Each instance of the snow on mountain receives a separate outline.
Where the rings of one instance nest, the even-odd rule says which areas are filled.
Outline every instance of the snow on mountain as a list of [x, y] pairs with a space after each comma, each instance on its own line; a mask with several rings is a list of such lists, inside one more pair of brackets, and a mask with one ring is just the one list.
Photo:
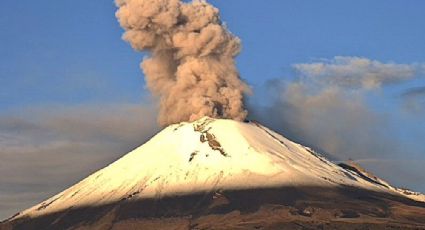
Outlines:
[[406, 196], [419, 201], [425, 201], [425, 195], [391, 187], [388, 183], [357, 168], [348, 164], [342, 165], [335, 164], [309, 148], [293, 142], [265, 127], [255, 122], [248, 123], [206, 117], [191, 123], [182, 123], [169, 126], [155, 136], [151, 140], [104, 168], [94, 173], [80, 182], [47, 200], [18, 214], [13, 219], [24, 217], [34, 217], [78, 207], [98, 206], [118, 201], [145, 198], [153, 198], [207, 191], [215, 191], [231, 189], [262, 188], [280, 186], [329, 186], [333, 187], [343, 185], [354, 186], [377, 191], [382, 191]]

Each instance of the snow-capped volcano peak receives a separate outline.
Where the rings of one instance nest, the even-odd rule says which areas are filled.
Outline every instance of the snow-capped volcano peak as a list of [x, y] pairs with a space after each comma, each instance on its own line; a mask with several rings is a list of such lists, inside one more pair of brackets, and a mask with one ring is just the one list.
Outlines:
[[[402, 194], [402, 192], [375, 178], [370, 178], [358, 171], [337, 165], [329, 161], [309, 148], [293, 142], [265, 127], [255, 122], [243, 122], [205, 117], [195, 122], [186, 122], [169, 126], [159, 133], [146, 143], [104, 168], [94, 173], [85, 179], [55, 196], [19, 214], [16, 218], [24, 216], [32, 217], [65, 210], [77, 207], [98, 206], [124, 200], [148, 198], [154, 198], [199, 192], [216, 191], [230, 189], [263, 188], [279, 186], [338, 186], [343, 185], [360, 187], [372, 190], [379, 190]], [[414, 194], [403, 194], [414, 199], [425, 200], [422, 195]]]

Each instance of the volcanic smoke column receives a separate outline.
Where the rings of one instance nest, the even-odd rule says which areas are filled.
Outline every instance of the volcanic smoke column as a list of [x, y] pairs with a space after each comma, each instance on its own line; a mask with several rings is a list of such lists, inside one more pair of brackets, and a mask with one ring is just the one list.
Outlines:
[[243, 104], [243, 95], [249, 92], [249, 88], [240, 78], [233, 59], [240, 53], [240, 39], [230, 33], [220, 20], [218, 9], [201, 0], [195, 0], [189, 3], [182, 2], [178, 0], [115, 0], [119, 9], [116, 14], [121, 26], [126, 30], [122, 38], [129, 42], [134, 49], [141, 51], [147, 51], [151, 54], [142, 61], [141, 66], [146, 76], [147, 85], [151, 92], [160, 99], [160, 112], [158, 120], [161, 125], [166, 125], [183, 121], [193, 121], [204, 116], [241, 120], [245, 118], [247, 114]]

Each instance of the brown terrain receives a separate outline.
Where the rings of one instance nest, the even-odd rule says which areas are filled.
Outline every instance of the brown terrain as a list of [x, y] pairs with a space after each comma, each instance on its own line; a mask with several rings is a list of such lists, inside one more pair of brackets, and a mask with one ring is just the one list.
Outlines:
[[329, 188], [309, 187], [283, 187], [277, 188], [229, 191], [219, 191], [212, 193], [195, 194], [175, 197], [166, 197], [136, 201], [126, 200], [103, 206], [74, 208], [61, 212], [35, 218], [24, 218], [0, 223], [0, 229], [90, 229], [425, 229], [425, 203], [414, 201], [401, 196], [385, 193], [381, 193], [350, 187]]

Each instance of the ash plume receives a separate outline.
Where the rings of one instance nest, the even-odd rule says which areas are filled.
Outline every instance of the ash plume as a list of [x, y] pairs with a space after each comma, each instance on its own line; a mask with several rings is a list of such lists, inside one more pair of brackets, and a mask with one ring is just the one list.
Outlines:
[[123, 37], [137, 51], [147, 51], [151, 54], [143, 59], [141, 67], [146, 77], [147, 88], [160, 100], [158, 123], [163, 126], [184, 121], [193, 121], [205, 116], [243, 120], [247, 115], [243, 102], [244, 94], [250, 91], [249, 87], [242, 81], [236, 68], [234, 58], [239, 54], [241, 46], [239, 38], [233, 35], [221, 22], [218, 9], [202, 0], [194, 0], [190, 2], [182, 2], [178, 0], [116, 0], [116, 4], [119, 8], [116, 14], [120, 24], [125, 30]]

